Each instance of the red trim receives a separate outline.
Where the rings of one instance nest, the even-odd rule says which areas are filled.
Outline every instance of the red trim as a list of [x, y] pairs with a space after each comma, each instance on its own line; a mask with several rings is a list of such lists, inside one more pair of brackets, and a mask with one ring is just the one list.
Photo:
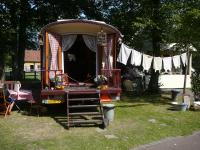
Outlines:
[[42, 90], [41, 93], [41, 95], [65, 95], [65, 91], [63, 90]]
[[113, 88], [109, 88], [107, 89], [101, 89], [100, 93], [102, 94], [111, 93], [122, 93], [122, 89], [120, 88], [115, 88], [111, 89]]
[[[79, 83], [75, 82], [69, 82], [69, 85], [79, 85]], [[88, 83], [79, 82], [82, 83], [85, 85]]]
[[[42, 90], [41, 93], [41, 95], [65, 95], [65, 91], [63, 90]], [[116, 88], [110, 89], [112, 88], [108, 89], [102, 89], [100, 90], [100, 94], [117, 93], [122, 93], [122, 91], [120, 88]], [[98, 90], [79, 90], [77, 91], [69, 91], [70, 93], [83, 92], [87, 92], [85, 91], [90, 92], [95, 92]]]

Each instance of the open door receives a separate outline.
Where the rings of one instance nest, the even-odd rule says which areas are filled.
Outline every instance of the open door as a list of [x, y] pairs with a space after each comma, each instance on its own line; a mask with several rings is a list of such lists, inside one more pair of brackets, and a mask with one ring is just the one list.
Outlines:
[[[64, 52], [64, 63], [65, 69], [64, 67], [65, 73], [68, 73], [69, 77], [69, 82], [84, 82], [90, 78], [96, 75], [96, 53], [90, 50], [86, 45], [81, 35], [77, 35], [77, 39], [69, 50]], [[93, 79], [92, 79], [87, 82], [92, 83], [93, 83]]]

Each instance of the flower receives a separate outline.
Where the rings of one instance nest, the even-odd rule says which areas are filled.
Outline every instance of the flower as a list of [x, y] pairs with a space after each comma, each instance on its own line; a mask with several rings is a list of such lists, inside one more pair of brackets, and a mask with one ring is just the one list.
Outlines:
[[[56, 82], [61, 82], [61, 76], [56, 76]], [[55, 77], [51, 78], [50, 77], [51, 82], [55, 82]]]
[[103, 79], [103, 81], [107, 81], [107, 79], [105, 75], [98, 75], [95, 79], [94, 77], [94, 82], [98, 83], [96, 82], [101, 81], [101, 76]]

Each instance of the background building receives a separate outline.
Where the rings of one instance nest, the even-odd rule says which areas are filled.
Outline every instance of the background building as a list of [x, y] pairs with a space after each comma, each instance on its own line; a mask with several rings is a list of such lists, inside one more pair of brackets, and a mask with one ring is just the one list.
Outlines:
[[36, 50], [25, 50], [25, 54], [24, 67], [24, 71], [27, 72], [40, 71], [41, 69], [40, 53], [40, 51]]

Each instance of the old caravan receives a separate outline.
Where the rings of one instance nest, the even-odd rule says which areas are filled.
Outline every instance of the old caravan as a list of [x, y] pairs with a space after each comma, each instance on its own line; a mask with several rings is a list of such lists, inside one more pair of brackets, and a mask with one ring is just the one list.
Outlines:
[[[116, 51], [118, 44], [118, 39], [123, 35], [114, 27], [104, 22], [85, 20], [77, 20], [71, 19], [69, 20], [59, 20], [43, 27], [38, 35], [39, 42], [41, 46], [41, 56], [42, 90], [41, 92], [43, 103], [49, 104], [54, 103], [62, 103], [67, 100], [67, 108], [69, 113], [70, 95], [80, 95], [78, 99], [74, 99], [74, 101], [86, 101], [100, 99], [100, 108], [102, 101], [107, 101], [119, 99], [119, 93], [121, 93], [121, 70], [116, 68]], [[106, 45], [100, 46], [97, 43], [97, 34], [102, 31], [107, 36]], [[101, 87], [98, 87], [94, 81], [99, 75]], [[89, 94], [90, 99], [85, 98], [84, 94]], [[61, 86], [58, 85], [59, 80], [61, 80]], [[103, 86], [104, 82], [106, 78], [106, 85]], [[85, 105], [78, 106], [81, 107], [85, 107]]]

